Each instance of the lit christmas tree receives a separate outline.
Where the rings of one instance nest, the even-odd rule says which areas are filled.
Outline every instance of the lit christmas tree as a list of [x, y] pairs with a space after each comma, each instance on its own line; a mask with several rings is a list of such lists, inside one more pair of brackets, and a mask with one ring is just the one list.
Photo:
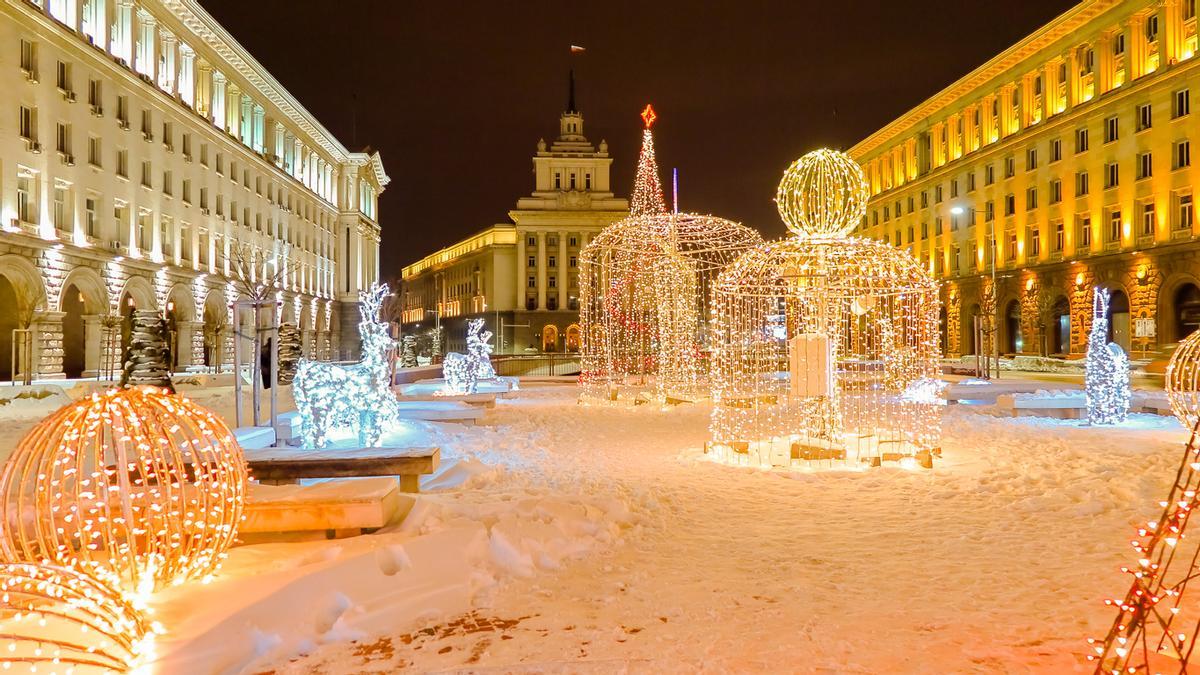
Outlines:
[[630, 215], [658, 214], [667, 212], [655, 157], [653, 137], [651, 128], [656, 118], [653, 108], [648, 104], [641, 114], [645, 124], [642, 149], [640, 154], [631, 202]]

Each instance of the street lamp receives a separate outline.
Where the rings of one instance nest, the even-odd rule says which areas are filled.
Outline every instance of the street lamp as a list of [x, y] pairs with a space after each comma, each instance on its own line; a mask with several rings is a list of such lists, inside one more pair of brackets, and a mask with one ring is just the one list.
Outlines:
[[[989, 221], [989, 245], [991, 257], [991, 275], [993, 300], [992, 317], [992, 340], [993, 354], [996, 364], [995, 378], [999, 379], [1000, 369], [999, 346], [999, 303], [998, 288], [996, 284], [996, 261], [997, 255], [994, 219]], [[968, 212], [975, 214], [981, 211], [957, 205], [950, 209], [951, 215], [958, 216]], [[991, 369], [989, 356], [989, 370]]]

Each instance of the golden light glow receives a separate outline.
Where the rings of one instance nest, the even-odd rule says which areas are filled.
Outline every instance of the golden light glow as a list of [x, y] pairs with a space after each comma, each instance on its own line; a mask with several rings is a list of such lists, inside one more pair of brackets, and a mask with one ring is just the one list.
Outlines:
[[152, 658], [155, 629], [119, 590], [99, 578], [71, 569], [26, 563], [0, 563], [0, 632], [5, 640], [0, 650], [0, 672], [73, 672], [80, 673], [127, 672]]
[[1081, 272], [1076, 274], [1075, 280], [1075, 284], [1077, 287], [1083, 285], [1084, 281], [1084, 274]]
[[216, 571], [237, 534], [247, 483], [246, 464], [229, 428], [212, 412], [179, 395], [153, 387], [136, 387], [93, 395], [60, 409], [33, 428], [18, 445], [0, 476], [0, 520], [8, 525], [0, 536], [0, 548], [9, 560], [46, 561], [95, 573], [112, 573], [129, 589], [141, 594], [189, 579], [205, 578]]
[[1169, 362], [1165, 374], [1164, 384], [1173, 413], [1187, 429], [1194, 428], [1200, 418], [1200, 331], [1196, 331], [1180, 342]]
[[780, 212], [797, 236], [762, 245], [744, 254], [717, 278], [711, 317], [715, 330], [710, 452], [727, 462], [786, 466], [807, 461], [871, 462], [915, 456], [928, 466], [940, 442], [940, 404], [936, 380], [939, 356], [937, 284], [915, 257], [884, 242], [838, 235], [861, 218], [864, 194], [861, 169], [845, 154], [822, 150], [796, 162], [780, 184]]

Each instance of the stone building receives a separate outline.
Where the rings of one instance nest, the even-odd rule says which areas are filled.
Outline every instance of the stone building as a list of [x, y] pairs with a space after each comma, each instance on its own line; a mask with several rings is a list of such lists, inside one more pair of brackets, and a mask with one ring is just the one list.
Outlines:
[[0, 6], [0, 156], [0, 377], [12, 374], [11, 341], [22, 308], [33, 304], [34, 360], [38, 377], [90, 376], [116, 351], [133, 308], [161, 310], [172, 325], [175, 364], [179, 369], [230, 360], [232, 304], [267, 279], [278, 279], [281, 320], [299, 324], [306, 353], [323, 358], [357, 351], [357, 292], [378, 277], [378, 197], [389, 181], [377, 152], [352, 152], [339, 142], [194, 0], [12, 0]]
[[492, 226], [402, 269], [403, 333], [420, 335], [440, 325], [446, 338], [446, 351], [465, 351], [466, 319], [483, 317], [496, 338], [496, 354], [510, 354], [528, 351], [570, 352], [579, 350], [578, 255], [591, 239], [605, 227], [628, 215], [628, 200], [614, 196], [610, 183], [610, 158], [605, 140], [595, 147], [584, 136], [584, 118], [575, 105], [573, 78], [566, 110], [560, 117], [559, 135], [550, 145], [539, 139], [533, 158], [535, 185], [532, 195], [517, 199], [516, 208], [507, 213], [511, 222]]
[[1091, 321], [1092, 289], [1098, 286], [1112, 290], [1111, 338], [1129, 351], [1154, 350], [1178, 340], [1200, 327], [1200, 263], [1194, 185], [1200, 177], [1200, 163], [1193, 163], [1189, 146], [1200, 119], [1191, 112], [1191, 90], [1200, 91], [1195, 0], [1085, 0], [854, 146], [850, 152], [866, 169], [873, 199], [859, 233], [909, 248], [942, 281], [942, 343], [949, 356], [976, 352], [975, 316], [995, 315], [1000, 353], [1082, 355]]

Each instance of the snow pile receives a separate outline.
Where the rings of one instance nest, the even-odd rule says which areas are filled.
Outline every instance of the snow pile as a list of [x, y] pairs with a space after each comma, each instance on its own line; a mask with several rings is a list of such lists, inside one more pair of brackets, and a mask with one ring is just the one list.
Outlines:
[[1083, 401], [1086, 397], [1086, 393], [1082, 390], [1046, 389], [1039, 389], [1033, 392], [1016, 392], [1010, 395], [1016, 400], [1047, 400], [1052, 399], [1075, 400]]

